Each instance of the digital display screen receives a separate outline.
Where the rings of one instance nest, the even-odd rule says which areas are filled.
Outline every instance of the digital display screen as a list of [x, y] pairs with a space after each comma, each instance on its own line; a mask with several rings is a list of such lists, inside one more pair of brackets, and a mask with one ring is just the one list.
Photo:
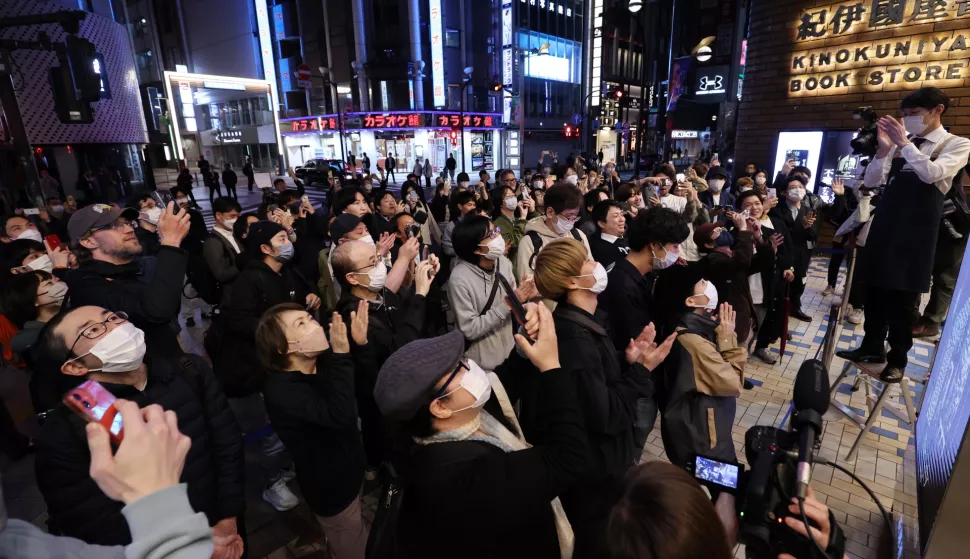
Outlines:
[[970, 399], [967, 385], [970, 378], [970, 346], [965, 337], [970, 327], [970, 265], [961, 269], [954, 291], [948, 315], [916, 425], [916, 462], [919, 528], [921, 549], [925, 548], [952, 474], [954, 465], [961, 448], [970, 415]]
[[710, 459], [699, 456], [695, 456], [695, 477], [715, 484], [735, 489], [737, 488], [739, 467], [734, 464], [723, 463]]
[[806, 188], [810, 192], [816, 192], [816, 182], [819, 175], [815, 172], [818, 167], [822, 148], [823, 131], [808, 131], [806, 132], [779, 132], [772, 177], [777, 175], [788, 159], [793, 159], [796, 165], [802, 165], [813, 171], [812, 178]]
[[865, 170], [861, 163], [864, 157], [860, 155], [853, 155], [850, 143], [857, 135], [857, 131], [825, 131], [820, 162], [818, 169], [818, 185], [817, 194], [828, 204], [833, 204], [835, 196], [831, 189], [833, 179], [838, 178], [842, 179], [847, 187], [854, 187], [857, 181], [861, 179]]

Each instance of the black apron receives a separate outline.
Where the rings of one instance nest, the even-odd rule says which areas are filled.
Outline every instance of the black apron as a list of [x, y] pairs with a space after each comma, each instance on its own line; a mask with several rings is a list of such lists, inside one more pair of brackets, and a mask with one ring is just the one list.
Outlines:
[[[873, 223], [866, 242], [866, 283], [889, 290], [921, 293], [929, 291], [940, 225], [943, 213], [944, 194], [934, 185], [923, 182], [912, 169], [904, 169], [907, 160], [898, 155], [893, 160], [886, 187], [877, 205]], [[929, 160], [935, 160], [949, 141], [948, 139], [935, 149]]]

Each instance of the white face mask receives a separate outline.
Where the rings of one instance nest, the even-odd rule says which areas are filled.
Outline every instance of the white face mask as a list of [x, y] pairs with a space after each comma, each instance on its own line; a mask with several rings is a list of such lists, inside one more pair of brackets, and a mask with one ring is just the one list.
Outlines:
[[805, 189], [800, 188], [789, 189], [787, 195], [788, 199], [793, 202], [799, 202], [804, 198], [805, 194]]
[[45, 295], [52, 299], [54, 303], [60, 305], [64, 300], [69, 289], [66, 283], [62, 282], [58, 282], [51, 285], [51, 286], [45, 293], [39, 293], [38, 296]]
[[[712, 282], [708, 281], [705, 287], [703, 295], [709, 300], [702, 308], [712, 311], [716, 310], [718, 303], [718, 294], [716, 288]], [[696, 305], [689, 305], [696, 307]]]
[[708, 184], [713, 192], [717, 193], [722, 190], [724, 184], [724, 180], [720, 179], [712, 179]]
[[233, 218], [235, 219], [228, 220], [224, 220], [223, 223], [225, 227], [229, 229], [233, 229], [235, 223], [237, 222], [238, 218]]
[[760, 186], [765, 184], [766, 182], [766, 178], [764, 177], [760, 177], [760, 176], [755, 178], [755, 183]]
[[491, 239], [486, 243], [478, 245], [488, 247], [488, 252], [483, 255], [486, 259], [495, 261], [498, 260], [500, 256], [504, 255], [506, 245], [504, 239], [500, 234]]
[[470, 184], [470, 181], [460, 181], [458, 185], [462, 188], [468, 188]]
[[30, 269], [36, 271], [44, 271], [48, 273], [52, 273], [53, 269], [53, 263], [48, 255], [44, 255], [30, 262], [26, 266]]
[[903, 116], [903, 122], [906, 132], [917, 137], [924, 132], [927, 126], [923, 120], [925, 116], [917, 115], [913, 116]]
[[679, 258], [678, 254], [670, 250], [668, 250], [664, 246], [665, 254], [663, 258], [656, 257], [652, 249], [651, 250], [652, 254], [654, 254], [653, 259], [653, 265], [654, 269], [661, 270], [666, 269], [675, 264]]
[[566, 219], [562, 216], [558, 217], [554, 227], [557, 232], [560, 236], [564, 236], [570, 232], [574, 227], [574, 222]]
[[482, 408], [491, 396], [491, 386], [490, 381], [486, 373], [473, 360], [467, 360], [468, 367], [464, 374], [459, 382], [459, 387], [441, 396], [439, 399], [450, 395], [462, 388], [463, 388], [476, 398], [475, 402], [471, 405], [457, 410], [451, 410], [454, 414], [472, 408]]
[[376, 247], [376, 243], [373, 238], [370, 234], [367, 235], [359, 239], [361, 241], [373, 247]]
[[385, 285], [387, 276], [387, 268], [383, 262], [378, 262], [376, 266], [366, 273], [370, 280], [370, 283], [366, 287], [373, 292], [378, 292], [382, 291]]
[[40, 232], [36, 229], [25, 229], [19, 236], [14, 239], [18, 240], [23, 239], [32, 240], [38, 242], [43, 242], [43, 238]]
[[162, 213], [162, 209], [157, 207], [151, 209], [144, 212], [146, 221], [152, 224], [157, 224], [160, 217]]
[[517, 199], [514, 195], [509, 197], [505, 198], [504, 205], [506, 210], [514, 210], [518, 204]]
[[89, 354], [93, 355], [101, 360], [103, 365], [101, 369], [89, 369], [89, 372], [127, 372], [135, 370], [142, 364], [146, 350], [144, 332], [129, 322], [125, 322], [103, 336], [92, 348], [89, 352], [70, 360], [71, 361], [79, 359]]
[[578, 175], [570, 175], [564, 178], [565, 182], [574, 186], [578, 184]]
[[540, 190], [544, 189], [544, 181], [537, 181], [532, 183], [533, 190]]
[[608, 284], [608, 275], [606, 269], [598, 262], [597, 262], [592, 274], [586, 274], [574, 277], [578, 278], [591, 276], [595, 278], [594, 285], [588, 288], [582, 287], [578, 289], [587, 289], [592, 293], [597, 295], [605, 291]]

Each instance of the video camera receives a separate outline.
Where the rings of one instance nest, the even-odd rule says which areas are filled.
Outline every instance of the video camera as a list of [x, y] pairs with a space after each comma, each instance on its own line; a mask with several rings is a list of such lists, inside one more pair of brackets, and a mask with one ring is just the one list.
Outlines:
[[871, 106], [857, 108], [852, 114], [853, 119], [863, 121], [863, 125], [860, 129], [857, 136], [849, 142], [854, 155], [862, 155], [869, 158], [873, 157], [876, 153], [878, 148], [878, 141], [877, 137], [878, 133], [877, 124], [878, 116]]
[[[785, 431], [769, 426], [754, 426], [745, 433], [745, 455], [751, 469], [745, 472], [742, 465], [698, 456], [686, 468], [699, 482], [713, 489], [734, 494], [740, 518], [738, 541], [744, 544], [748, 559], [776, 559], [779, 554], [787, 553], [799, 559], [843, 558], [845, 542], [841, 529], [833, 521], [827, 548], [823, 551], [817, 542], [799, 534], [785, 524], [784, 519], [792, 514], [789, 509], [793, 498], [804, 500], [811, 477], [811, 463], [839, 466], [815, 456], [822, 429], [822, 416], [829, 406], [829, 384], [827, 372], [821, 361], [813, 359], [802, 364], [795, 380], [793, 394], [794, 412], [791, 419], [792, 431]], [[804, 516], [794, 516], [817, 530], [819, 525]]]

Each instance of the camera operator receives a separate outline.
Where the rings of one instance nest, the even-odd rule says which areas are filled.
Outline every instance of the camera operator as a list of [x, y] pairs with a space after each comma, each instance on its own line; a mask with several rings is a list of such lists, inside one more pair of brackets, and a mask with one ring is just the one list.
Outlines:
[[[641, 559], [728, 559], [735, 556], [731, 551], [736, 543], [738, 520], [734, 509], [728, 506], [733, 500], [724, 492], [713, 506], [697, 482], [681, 469], [668, 463], [654, 461], [639, 465], [625, 476], [621, 492], [607, 519], [607, 529], [598, 558], [615, 559], [634, 557]], [[815, 498], [814, 491], [809, 487], [805, 505], [806, 516], [820, 527], [811, 529], [815, 539], [831, 559], [843, 553], [838, 543], [845, 543], [840, 529], [829, 509]], [[803, 536], [807, 534], [795, 503], [788, 508], [792, 515], [783, 520], [787, 527]], [[791, 555], [782, 553], [776, 559], [796, 559]]]
[[[922, 293], [928, 291], [944, 212], [944, 200], [951, 187], [954, 178], [967, 163], [970, 152], [970, 140], [952, 135], [942, 128], [941, 118], [951, 103], [946, 94], [937, 88], [922, 88], [904, 97], [900, 105], [903, 118], [898, 120], [888, 115], [878, 119], [878, 149], [864, 176], [864, 187], [871, 188], [886, 185], [878, 203], [878, 219], [874, 217], [866, 244], [867, 257], [863, 271], [867, 287], [865, 337], [857, 350], [836, 352], [838, 356], [851, 361], [888, 364], [879, 377], [885, 382], [899, 382], [907, 363], [907, 352], [912, 346], [914, 321]], [[890, 350], [887, 358], [884, 347], [887, 331]]]

